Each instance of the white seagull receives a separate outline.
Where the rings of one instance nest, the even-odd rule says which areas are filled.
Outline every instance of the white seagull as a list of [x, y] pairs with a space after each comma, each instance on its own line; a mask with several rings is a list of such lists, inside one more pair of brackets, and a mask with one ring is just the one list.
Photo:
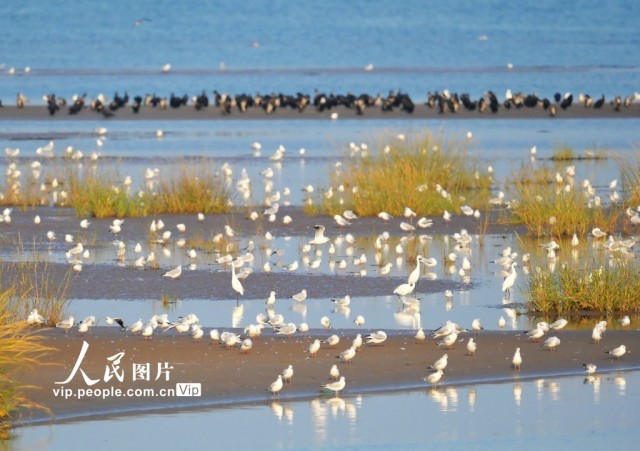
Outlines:
[[561, 341], [558, 337], [553, 336], [548, 338], [547, 339], [542, 345], [542, 347], [548, 348], [551, 352], [559, 346]]
[[477, 349], [477, 345], [473, 339], [474, 338], [469, 338], [469, 340], [466, 347], [467, 349], [467, 355], [472, 356], [474, 356]]
[[314, 239], [309, 242], [308, 244], [313, 245], [318, 245], [327, 243], [329, 241], [328, 237], [324, 236], [325, 226], [321, 225], [315, 225], [314, 227], [315, 231], [316, 229]]
[[522, 359], [520, 352], [520, 348], [517, 348], [513, 357], [512, 362], [514, 369], [519, 371], [521, 369]]
[[434, 387], [437, 387], [437, 382], [442, 378], [443, 372], [442, 370], [438, 370], [428, 375], [427, 377], [423, 378], [423, 381], [431, 383]]
[[70, 317], [57, 323], [55, 328], [61, 328], [65, 330], [65, 334], [67, 334], [69, 329], [74, 326], [75, 322], [74, 316], [70, 316]]
[[367, 339], [367, 344], [379, 345], [383, 343], [387, 338], [387, 334], [383, 331], [378, 331], [373, 333], [366, 337]]
[[624, 354], [628, 352], [625, 345], [620, 345], [620, 346], [610, 351], [607, 351], [606, 353], [620, 360]]
[[335, 396], [337, 397], [339, 392], [343, 390], [345, 388], [346, 384], [345, 377], [343, 376], [342, 375], [338, 381], [322, 385], [322, 389], [329, 390], [335, 392]]
[[502, 286], [502, 291], [506, 293], [507, 299], [510, 299], [510, 293], [511, 289], [515, 283], [517, 276], [516, 267], [519, 265], [514, 261], [511, 266], [511, 271], [508, 276], [504, 280]]
[[279, 393], [283, 387], [283, 381], [282, 376], [283, 375], [279, 374], [276, 380], [270, 384], [270, 386], [266, 389], [269, 391], [274, 395], [278, 397]]
[[302, 291], [298, 293], [291, 296], [291, 298], [295, 300], [296, 301], [300, 302], [304, 301], [307, 297], [307, 293], [306, 289], [303, 289]]
[[182, 271], [182, 266], [180, 265], [175, 268], [168, 271], [162, 274], [163, 277], [167, 277], [172, 279], [176, 279], [181, 275]]

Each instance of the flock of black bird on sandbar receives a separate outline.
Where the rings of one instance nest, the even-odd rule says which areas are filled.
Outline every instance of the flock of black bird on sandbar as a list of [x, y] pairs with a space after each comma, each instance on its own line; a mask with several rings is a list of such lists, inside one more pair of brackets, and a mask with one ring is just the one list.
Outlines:
[[[356, 115], [364, 115], [367, 110], [376, 108], [384, 113], [400, 111], [410, 115], [414, 112], [416, 104], [408, 94], [400, 91], [392, 91], [387, 95], [351, 94], [328, 94], [317, 91], [312, 96], [298, 92], [294, 95], [279, 93], [250, 95], [244, 94], [231, 95], [214, 91], [211, 97], [203, 90], [200, 94], [192, 97], [187, 95], [177, 96], [173, 93], [168, 97], [160, 97], [155, 94], [138, 95], [131, 100], [128, 93], [121, 95], [116, 92], [112, 100], [100, 95], [92, 99], [87, 99], [87, 94], [73, 96], [71, 102], [54, 94], [45, 95], [46, 108], [52, 117], [58, 112], [67, 111], [69, 115], [75, 115], [86, 109], [101, 114], [105, 117], [112, 117], [119, 110], [130, 106], [133, 112], [137, 114], [144, 108], [150, 108], [166, 110], [190, 107], [196, 110], [215, 109], [223, 115], [230, 115], [234, 113], [245, 113], [250, 110], [263, 110], [265, 114], [271, 114], [280, 109], [288, 109], [302, 113], [311, 108], [319, 113], [326, 112], [338, 107], [355, 111]], [[551, 116], [556, 116], [559, 110], [566, 110], [573, 106], [598, 110], [607, 107], [618, 112], [640, 102], [640, 93], [635, 93], [626, 97], [616, 96], [607, 102], [604, 95], [594, 98], [587, 94], [580, 94], [575, 100], [572, 93], [556, 93], [550, 98], [520, 92], [514, 93], [507, 91], [502, 102], [491, 90], [475, 100], [467, 93], [458, 94], [445, 91], [428, 92], [425, 105], [441, 114], [453, 114], [463, 111], [497, 114], [500, 110], [541, 108]], [[17, 108], [23, 108], [29, 100], [20, 92], [16, 102]]]

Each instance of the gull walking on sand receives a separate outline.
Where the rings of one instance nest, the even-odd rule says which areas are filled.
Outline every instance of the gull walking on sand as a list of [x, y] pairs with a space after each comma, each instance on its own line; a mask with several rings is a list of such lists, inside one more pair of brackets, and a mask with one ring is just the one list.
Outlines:
[[347, 363], [351, 363], [349, 362], [354, 358], [356, 354], [356, 349], [353, 345], [346, 350], [340, 353], [337, 357], [338, 358]]
[[333, 364], [331, 368], [329, 374], [331, 379], [334, 380], [334, 381], [339, 379], [340, 375], [339, 369], [338, 369], [337, 365]]
[[162, 274], [163, 277], [167, 277], [172, 279], [176, 279], [181, 276], [182, 270], [182, 266], [180, 265], [175, 268], [168, 271]]
[[344, 389], [346, 385], [345, 377], [340, 375], [340, 379], [338, 381], [329, 383], [327, 384], [323, 384], [322, 387], [325, 390], [327, 390], [335, 392], [335, 396], [338, 397], [338, 393]]
[[366, 337], [367, 339], [367, 344], [380, 345], [387, 339], [387, 334], [383, 331], [378, 331], [373, 333]]
[[559, 346], [561, 341], [558, 337], [553, 336], [548, 338], [545, 341], [541, 346], [547, 348], [551, 351], [555, 350]]
[[310, 353], [310, 357], [315, 357], [320, 349], [321, 345], [321, 341], [317, 339], [313, 341], [309, 347], [306, 352]]
[[432, 369], [444, 371], [448, 363], [448, 354], [445, 353], [445, 354], [428, 367], [428, 369]]
[[65, 330], [65, 334], [67, 334], [69, 330], [69, 329], [73, 327], [75, 323], [75, 319], [72, 315], [70, 317], [57, 323], [55, 328], [61, 328]]
[[567, 320], [563, 318], [559, 318], [559, 319], [549, 325], [549, 328], [558, 331], [562, 330], [568, 323], [568, 321]]
[[625, 345], [620, 345], [620, 346], [610, 351], [605, 352], [613, 357], [614, 357], [619, 360], [621, 360], [622, 356], [626, 353], [628, 352]]
[[424, 343], [426, 336], [422, 327], [420, 327], [417, 332], [415, 336], [416, 341], [419, 343]]
[[282, 371], [282, 378], [284, 382], [284, 383], [288, 383], [291, 384], [292, 378], [294, 374], [294, 371], [292, 365], [290, 365]]
[[423, 378], [423, 381], [431, 383], [434, 387], [437, 387], [437, 382], [442, 378], [443, 372], [442, 370], [438, 370], [428, 375], [427, 377]]
[[246, 354], [248, 354], [251, 349], [252, 349], [253, 343], [251, 339], [247, 338], [242, 341], [240, 349], [241, 353]]
[[126, 328], [126, 330], [135, 334], [141, 331], [143, 327], [143, 324], [141, 319], [140, 319], [136, 322], [135, 322]]
[[339, 336], [334, 334], [330, 336], [323, 342], [329, 345], [329, 347], [333, 348], [334, 347], [340, 342], [340, 338]]
[[512, 362], [514, 369], [520, 371], [522, 362], [522, 358], [520, 352], [520, 348], [517, 348], [513, 357]]
[[477, 349], [477, 345], [474, 341], [473, 338], [469, 338], [469, 340], [466, 347], [467, 349], [467, 355], [472, 356], [474, 356]]
[[362, 347], [363, 341], [362, 336], [361, 334], [357, 334], [357, 335], [352, 342], [352, 346], [356, 348], [356, 350], [357, 350]]
[[484, 328], [481, 323], [479, 319], [474, 319], [472, 322], [471, 326], [472, 330], [473, 330], [477, 333], [482, 330], [484, 330]]
[[599, 344], [602, 337], [602, 330], [598, 323], [597, 325], [596, 323], [592, 332], [592, 339], [595, 344]]
[[275, 396], [279, 396], [279, 393], [283, 387], [283, 381], [282, 376], [283, 375], [279, 374], [276, 380], [270, 384], [270, 386], [266, 389], [269, 391]]
[[451, 349], [456, 342], [458, 337], [458, 333], [457, 332], [453, 332], [448, 335], [445, 336], [441, 341], [437, 343], [438, 346], [442, 346], [448, 348], [446, 349]]

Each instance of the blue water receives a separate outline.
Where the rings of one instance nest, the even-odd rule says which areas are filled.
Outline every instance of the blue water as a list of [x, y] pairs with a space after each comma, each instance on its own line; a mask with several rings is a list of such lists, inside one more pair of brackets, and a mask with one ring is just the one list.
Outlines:
[[[640, 33], [636, 20], [640, 13], [640, 3], [628, 0], [610, 3], [594, 0], [578, 2], [547, 0], [532, 2], [505, 2], [496, 0], [483, 2], [410, 0], [401, 2], [324, 0], [308, 2], [258, 1], [229, 2], [148, 0], [137, 1], [83, 2], [63, 0], [45, 6], [39, 1], [4, 0], [0, 24], [3, 35], [0, 50], [0, 99], [9, 104], [20, 90], [37, 103], [43, 94], [52, 92], [65, 97], [84, 92], [93, 95], [127, 90], [133, 94], [197, 94], [201, 89], [248, 93], [279, 91], [312, 93], [314, 89], [338, 92], [374, 93], [400, 89], [421, 100], [428, 91], [448, 89], [478, 96], [490, 88], [502, 95], [505, 89], [535, 91], [546, 96], [565, 91], [583, 91], [596, 95], [629, 94], [638, 89]], [[162, 75], [160, 68], [168, 62], [173, 66], [170, 73]], [[15, 75], [6, 75], [9, 68], [15, 68]], [[25, 75], [23, 70], [27, 65], [33, 70]], [[374, 71], [363, 70], [370, 63]]]
[[178, 448], [263, 449], [463, 449], [467, 450], [502, 449], [540, 449], [541, 445], [549, 449], [603, 449], [630, 448], [638, 438], [636, 413], [632, 400], [637, 399], [639, 372], [601, 374], [586, 381], [581, 377], [553, 378], [456, 387], [443, 385], [437, 389], [356, 396], [341, 393], [341, 398], [322, 398], [290, 402], [286, 401], [227, 408], [219, 408], [61, 424], [54, 427], [34, 426], [17, 430], [18, 436], [12, 445], [15, 449], [38, 449], [67, 450], [70, 443], [91, 443], [92, 449]]

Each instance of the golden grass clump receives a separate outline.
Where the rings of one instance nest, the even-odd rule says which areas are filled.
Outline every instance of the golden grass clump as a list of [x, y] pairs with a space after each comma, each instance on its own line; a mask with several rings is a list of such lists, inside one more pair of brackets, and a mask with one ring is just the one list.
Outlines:
[[[480, 172], [468, 153], [466, 144], [444, 139], [425, 132], [410, 139], [392, 138], [379, 143], [374, 150], [351, 147], [342, 167], [331, 175], [331, 189], [324, 195], [320, 212], [332, 214], [340, 213], [345, 209], [352, 209], [360, 216], [373, 216], [383, 211], [393, 215], [401, 215], [407, 206], [422, 215], [441, 215], [444, 210], [457, 211], [460, 206], [467, 204], [477, 209], [488, 202], [492, 180], [491, 174]], [[314, 206], [305, 208], [308, 213], [314, 211]]]
[[622, 182], [623, 190], [626, 194], [626, 204], [635, 210], [640, 204], [640, 152], [636, 152], [635, 161], [618, 160], [618, 165], [620, 169], [622, 177]]
[[182, 165], [177, 172], [171, 168], [167, 170], [168, 175], [157, 180], [147, 181], [144, 188], [136, 191], [132, 187], [132, 181], [130, 177], [125, 178], [123, 182], [117, 173], [99, 173], [94, 169], [82, 172], [71, 172], [67, 178], [69, 187], [69, 203], [79, 216], [92, 216], [100, 218], [111, 217], [142, 217], [155, 214], [174, 213], [199, 213], [212, 214], [228, 212], [230, 208], [230, 194], [223, 178], [219, 176], [203, 160], [202, 164], [195, 164], [191, 166]]
[[601, 312], [607, 314], [640, 313], [640, 268], [632, 262], [618, 261], [612, 266], [606, 261], [586, 260], [576, 265], [563, 265], [554, 272], [536, 267], [531, 272], [524, 290], [527, 305], [530, 311], [538, 313], [577, 314], [587, 312]]
[[553, 180], [549, 180], [551, 172], [548, 168], [543, 167], [536, 169], [531, 168], [522, 170], [516, 174], [515, 178], [509, 181], [509, 186], [514, 192], [512, 197], [516, 200], [511, 204], [512, 217], [515, 222], [524, 224], [533, 236], [552, 236], [557, 237], [570, 236], [575, 233], [579, 236], [583, 236], [593, 228], [598, 227], [604, 230], [615, 230], [621, 216], [622, 211], [619, 204], [603, 205], [604, 200], [596, 195], [591, 185], [576, 182], [573, 176], [563, 175], [557, 172]]

